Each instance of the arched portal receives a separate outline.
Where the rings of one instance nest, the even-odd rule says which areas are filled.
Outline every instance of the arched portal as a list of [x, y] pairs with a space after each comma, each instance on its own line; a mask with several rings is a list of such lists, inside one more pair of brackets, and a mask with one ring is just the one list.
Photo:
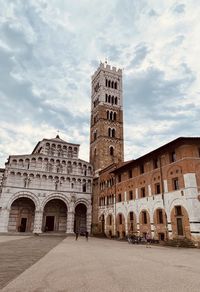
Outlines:
[[12, 203], [9, 216], [8, 231], [19, 232], [32, 232], [33, 230], [34, 224], [35, 210], [35, 206], [34, 202], [30, 199], [25, 197], [22, 197], [17, 199]]
[[79, 232], [81, 234], [85, 234], [85, 233], [87, 230], [87, 207], [83, 204], [81, 203], [77, 205], [75, 209], [74, 232]]
[[43, 230], [46, 232], [54, 231], [55, 232], [66, 232], [67, 224], [67, 207], [65, 203], [62, 200], [58, 199], [53, 199], [49, 201], [48, 201], [45, 206], [44, 208], [43, 217]]

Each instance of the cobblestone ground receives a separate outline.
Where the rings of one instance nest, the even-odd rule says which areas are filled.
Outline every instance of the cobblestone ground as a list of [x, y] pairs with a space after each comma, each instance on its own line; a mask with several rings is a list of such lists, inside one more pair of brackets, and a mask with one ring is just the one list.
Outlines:
[[4, 287], [9, 282], [20, 274], [25, 270], [36, 262], [47, 253], [54, 247], [64, 239], [63, 237], [59, 236], [50, 236], [43, 236], [0, 236], [0, 288]]
[[[137, 291], [152, 292], [200, 292], [200, 250], [196, 249], [190, 249], [174, 248], [155, 246], [148, 248], [144, 245], [130, 245], [126, 242], [121, 242], [103, 239], [89, 238], [88, 243], [84, 237], [80, 237], [77, 241], [72, 237], [68, 237], [59, 243], [55, 248], [51, 249], [52, 246], [57, 244], [57, 239], [52, 237], [47, 240], [42, 238], [32, 238], [21, 241], [16, 241], [16, 245], [10, 242], [12, 248], [15, 247], [15, 251], [13, 259], [16, 260], [15, 254], [19, 254], [26, 262], [26, 257], [30, 257], [31, 246], [33, 247], [34, 259], [32, 263], [41, 257], [43, 248], [45, 253], [48, 248], [52, 250], [22, 273], [1, 290], [4, 292], [108, 292], [133, 292]], [[18, 263], [15, 263], [12, 269], [7, 265], [8, 274], [18, 267]], [[25, 265], [17, 259], [21, 266], [25, 269]], [[27, 266], [31, 265], [30, 259]], [[4, 246], [5, 250], [9, 248]]]

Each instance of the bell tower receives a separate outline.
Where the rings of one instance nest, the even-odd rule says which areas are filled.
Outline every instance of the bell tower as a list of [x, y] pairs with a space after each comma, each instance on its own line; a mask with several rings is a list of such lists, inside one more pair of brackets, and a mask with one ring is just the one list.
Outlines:
[[90, 140], [90, 162], [93, 166], [96, 175], [103, 169], [111, 164], [120, 162], [124, 160], [123, 137], [123, 106], [122, 83], [122, 70], [115, 67], [112, 67], [106, 63], [100, 63], [99, 67], [92, 77], [91, 100], [91, 117]]

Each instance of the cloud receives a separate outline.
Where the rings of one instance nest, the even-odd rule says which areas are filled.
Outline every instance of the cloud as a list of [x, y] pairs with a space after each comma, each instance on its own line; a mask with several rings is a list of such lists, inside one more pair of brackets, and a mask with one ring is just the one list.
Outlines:
[[124, 69], [123, 74], [125, 133], [125, 155], [126, 159], [132, 158], [151, 150], [180, 135], [199, 135], [199, 115], [200, 101], [199, 94], [200, 70], [198, 61], [200, 46], [198, 42], [200, 26], [199, 21], [200, 8], [192, 1], [178, 3], [174, 0], [165, 1], [141, 0], [109, 1], [101, 0], [88, 1], [52, 0], [8, 1], [0, 0], [1, 9], [0, 14], [0, 126], [0, 165], [2, 166], [9, 154], [30, 153], [38, 141], [44, 137], [49, 138], [54, 137], [59, 128], [61, 137], [71, 142], [81, 143], [81, 157], [88, 160], [89, 144], [89, 132], [91, 81], [91, 76], [101, 62], [107, 58], [110, 64]]

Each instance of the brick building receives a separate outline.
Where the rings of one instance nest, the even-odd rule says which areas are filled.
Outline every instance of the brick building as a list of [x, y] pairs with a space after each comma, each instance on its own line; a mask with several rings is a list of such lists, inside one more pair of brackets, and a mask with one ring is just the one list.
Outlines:
[[[122, 72], [102, 63], [92, 78], [92, 91], [90, 153], [90, 161], [94, 168], [93, 193], [93, 233], [97, 234], [103, 233], [109, 236], [116, 236], [122, 238], [129, 234], [135, 234], [144, 236], [148, 233], [155, 239], [165, 240], [173, 238], [186, 238], [194, 240], [200, 240], [200, 138], [188, 138], [180, 137], [145, 155], [134, 160], [123, 162], [123, 117]], [[118, 96], [119, 100], [117, 104], [108, 101], [108, 95]], [[117, 112], [114, 120], [110, 118], [109, 112]], [[110, 138], [110, 129], [114, 128], [116, 135]], [[115, 81], [119, 82], [119, 87], [115, 87]]]

